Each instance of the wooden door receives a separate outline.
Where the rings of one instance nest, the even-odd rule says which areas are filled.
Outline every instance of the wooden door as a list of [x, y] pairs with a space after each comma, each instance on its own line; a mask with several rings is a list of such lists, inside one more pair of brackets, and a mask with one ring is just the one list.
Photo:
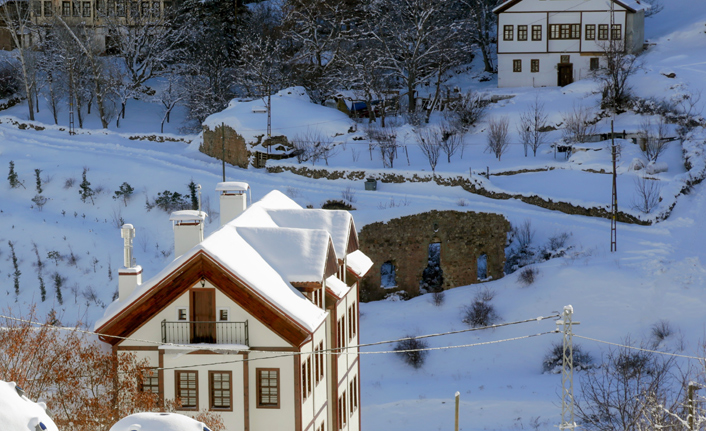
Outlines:
[[560, 63], [557, 65], [558, 71], [558, 85], [562, 87], [571, 84], [573, 81], [573, 63]]
[[191, 338], [191, 343], [216, 343], [216, 330], [215, 289], [195, 289], [191, 291], [191, 306], [192, 314], [191, 319], [192, 323]]

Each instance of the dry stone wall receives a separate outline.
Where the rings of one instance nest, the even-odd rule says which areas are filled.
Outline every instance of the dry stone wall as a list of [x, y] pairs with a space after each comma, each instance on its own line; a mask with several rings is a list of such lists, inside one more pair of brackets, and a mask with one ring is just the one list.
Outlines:
[[[203, 127], [203, 142], [199, 150], [203, 153], [220, 160], [225, 159], [226, 163], [243, 168], [247, 168], [250, 158], [250, 154], [246, 146], [245, 139], [234, 130], [228, 126], [219, 126], [212, 130], [207, 126]], [[223, 135], [225, 138], [225, 157], [223, 157]]]
[[[360, 250], [371, 258], [375, 264], [361, 283], [361, 301], [380, 300], [393, 291], [404, 291], [405, 295], [411, 297], [419, 294], [419, 284], [428, 262], [429, 244], [440, 243], [441, 255], [441, 266], [444, 278], [443, 288], [447, 289], [453, 287], [477, 283], [477, 258], [483, 254], [487, 254], [487, 266], [488, 276], [497, 279], [502, 277], [505, 260], [505, 249], [507, 234], [510, 229], [510, 224], [502, 215], [485, 213], [434, 210], [429, 212], [393, 219], [385, 223], [380, 222], [367, 225], [359, 232]], [[391, 262], [395, 268], [397, 288], [389, 289], [381, 288], [381, 266], [387, 262]]]

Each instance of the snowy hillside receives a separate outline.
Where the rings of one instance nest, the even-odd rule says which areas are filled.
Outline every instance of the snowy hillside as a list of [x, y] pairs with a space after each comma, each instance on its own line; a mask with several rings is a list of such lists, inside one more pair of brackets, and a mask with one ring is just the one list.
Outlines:
[[[379, 153], [369, 151], [362, 124], [344, 140], [327, 163], [267, 162], [272, 167], [346, 172], [363, 170], [368, 177], [392, 173], [426, 182], [378, 183], [378, 191], [364, 191], [363, 181], [313, 179], [287, 172], [274, 174], [261, 170], [226, 167], [227, 180], [249, 182], [254, 201], [277, 188], [304, 206], [320, 207], [325, 201], [352, 194], [356, 226], [431, 210], [483, 211], [503, 214], [515, 227], [530, 219], [537, 249], [553, 237], [568, 234], [566, 256], [536, 265], [539, 278], [528, 288], [518, 281], [518, 272], [496, 281], [448, 290], [443, 305], [435, 306], [427, 294], [405, 301], [383, 301], [361, 305], [361, 343], [464, 329], [463, 311], [481, 289], [491, 289], [500, 321], [509, 322], [554, 314], [568, 304], [574, 305], [578, 335], [619, 344], [629, 335], [635, 340], [649, 339], [653, 324], [668, 320], [674, 334], [665, 342], [675, 344], [683, 337], [683, 355], [703, 355], [706, 295], [706, 184], [686, 186], [706, 168], [705, 131], [697, 127], [683, 145], [675, 140], [660, 159], [669, 169], [653, 176], [660, 185], [661, 202], [648, 215], [631, 207], [637, 196], [635, 182], [643, 174], [629, 169], [634, 159], [643, 157], [635, 145], [625, 143], [618, 165], [619, 210], [641, 220], [664, 220], [650, 226], [618, 223], [617, 253], [610, 253], [610, 221], [604, 218], [570, 215], [521, 201], [533, 195], [544, 200], [597, 209], [609, 209], [611, 193], [611, 165], [607, 141], [587, 144], [568, 159], [544, 145], [536, 156], [525, 157], [522, 145], [514, 143], [500, 161], [485, 151], [487, 122], [481, 122], [467, 134], [465, 151], [448, 162], [442, 157], [435, 171], [440, 179], [460, 177], [490, 193], [512, 195], [513, 199], [493, 199], [435, 182], [409, 125], [393, 118], [407, 151], [400, 150], [393, 169], [384, 167]], [[135, 102], [122, 129], [98, 130], [98, 118], [89, 117], [87, 128], [69, 137], [65, 122], [53, 127], [48, 109], [41, 109], [34, 124], [26, 120], [26, 106], [18, 105], [0, 113], [0, 288], [0, 306], [17, 314], [36, 303], [40, 315], [57, 309], [63, 324], [96, 322], [117, 291], [117, 271], [122, 263], [122, 243], [117, 226], [128, 222], [136, 226], [135, 257], [148, 279], [173, 259], [173, 239], [169, 214], [157, 207], [147, 210], [165, 190], [188, 195], [187, 185], [191, 180], [202, 185], [207, 235], [219, 226], [215, 184], [221, 181], [221, 163], [197, 151], [199, 137], [178, 135], [179, 112], [175, 113], [164, 139], [156, 139], [160, 115], [149, 103]], [[365, 431], [453, 430], [453, 394], [461, 392], [461, 429], [467, 430], [553, 429], [559, 423], [561, 376], [543, 373], [541, 361], [561, 335], [551, 334], [501, 343], [431, 351], [420, 370], [405, 365], [396, 353], [374, 353], [393, 349], [391, 343], [364, 349], [361, 359], [362, 419]], [[699, 0], [665, 0], [665, 10], [646, 21], [647, 36], [654, 45], [642, 57], [645, 66], [634, 76], [633, 87], [638, 96], [674, 99], [706, 90], [706, 10]], [[477, 83], [465, 75], [453, 79], [464, 89], [472, 88], [497, 96], [511, 96], [489, 106], [487, 117], [509, 116], [511, 141], [516, 142], [516, 119], [538, 96], [545, 104], [551, 125], [559, 127], [564, 113], [580, 105], [596, 110], [600, 98], [595, 81], [581, 81], [563, 88], [498, 90], [493, 82]], [[429, 339], [429, 347], [459, 346], [527, 336], [554, 330], [553, 319]], [[645, 118], [630, 112], [615, 117], [615, 130], [634, 131]], [[311, 111], [301, 102], [286, 115], [288, 128], [297, 120], [313, 123]], [[577, 338], [583, 348], [598, 361], [608, 345]], [[82, 203], [79, 193], [83, 172], [96, 196]], [[11, 189], [5, 175], [11, 161], [22, 185]], [[125, 181], [135, 190], [127, 201], [112, 198]], [[599, 134], [611, 130], [609, 116], [597, 124]], [[250, 124], [248, 134], [262, 133], [264, 124]], [[36, 190], [34, 169], [40, 169], [42, 193]], [[40, 208], [32, 199], [39, 194], [48, 199]], [[439, 125], [442, 116], [433, 114], [430, 125]], [[550, 132], [550, 141], [559, 140], [561, 131]], [[214, 124], [226, 120], [215, 115]], [[232, 105], [230, 114], [243, 107]], [[703, 111], [706, 97], [697, 106]], [[686, 168], [684, 155], [692, 158]]]

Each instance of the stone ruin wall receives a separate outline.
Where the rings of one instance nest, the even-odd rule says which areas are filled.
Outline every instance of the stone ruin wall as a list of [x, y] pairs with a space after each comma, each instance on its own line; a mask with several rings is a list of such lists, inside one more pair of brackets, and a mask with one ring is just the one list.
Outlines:
[[[510, 224], [502, 215], [485, 213], [432, 210], [433, 211], [390, 220], [386, 223], [379, 222], [364, 226], [359, 234], [360, 250], [373, 260], [374, 265], [361, 283], [361, 300], [370, 301], [382, 299], [391, 292], [402, 291], [410, 298], [419, 295], [419, 285], [423, 272], [427, 265], [429, 245], [437, 242], [441, 244], [441, 266], [444, 278], [443, 288], [447, 289], [479, 282], [477, 278], [477, 258], [484, 252], [487, 256], [487, 275], [495, 280], [504, 276], [505, 252], [507, 234], [510, 230]], [[389, 261], [395, 266], [397, 288], [381, 289], [381, 265]]]

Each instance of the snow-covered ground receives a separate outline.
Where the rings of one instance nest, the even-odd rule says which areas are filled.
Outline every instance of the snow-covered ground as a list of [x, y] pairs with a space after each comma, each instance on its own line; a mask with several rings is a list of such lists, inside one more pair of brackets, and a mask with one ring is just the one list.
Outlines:
[[[363, 181], [311, 179], [289, 173], [269, 174], [262, 170], [226, 167], [227, 179], [250, 182], [254, 201], [277, 188], [302, 205], [319, 206], [328, 199], [340, 199], [347, 188], [353, 190], [356, 226], [435, 209], [496, 212], [505, 215], [515, 226], [531, 219], [537, 246], [556, 234], [570, 234], [568, 256], [537, 265], [540, 278], [530, 287], [522, 287], [515, 274], [478, 286], [461, 287], [448, 291], [443, 306], [435, 307], [426, 295], [405, 302], [385, 301], [361, 305], [361, 335], [363, 343], [466, 328], [460, 313], [481, 287], [495, 291], [494, 303], [503, 322], [550, 315], [571, 303], [580, 335], [617, 343], [629, 334], [636, 340], [649, 336], [651, 325], [664, 318], [684, 336], [685, 354], [700, 354], [704, 331], [703, 309], [706, 305], [706, 251], [706, 184], [696, 185], [690, 193], [677, 196], [688, 176], [682, 157], [684, 148], [676, 141], [661, 158], [670, 170], [655, 176], [663, 185], [660, 211], [677, 202], [668, 219], [651, 226], [618, 224], [618, 252], [610, 253], [610, 220], [568, 215], [512, 200], [495, 200], [431, 182], [379, 183], [377, 191], [364, 191]], [[210, 213], [206, 234], [218, 227], [216, 183], [221, 181], [221, 163], [198, 152], [198, 136], [181, 136], [178, 129], [183, 112], [175, 114], [166, 129], [176, 141], [159, 142], [131, 137], [158, 132], [161, 114], [156, 106], [130, 100], [121, 129], [99, 130], [96, 116], [89, 116], [86, 129], [73, 136], [51, 124], [48, 110], [41, 108], [37, 122], [44, 130], [22, 129], [12, 122], [26, 123], [26, 105], [19, 105], [0, 113], [0, 168], [6, 173], [11, 160], [24, 186], [10, 190], [4, 174], [0, 187], [0, 304], [15, 311], [37, 302], [40, 314], [59, 309], [63, 323], [96, 321], [117, 290], [117, 271], [123, 260], [118, 225], [125, 221], [137, 227], [135, 257], [148, 279], [174, 258], [170, 216], [157, 208], [147, 211], [144, 203], [165, 190], [188, 194], [187, 185], [192, 179], [203, 186], [205, 208]], [[390, 350], [389, 344], [367, 349], [361, 360], [362, 416], [364, 430], [450, 430], [453, 426], [453, 394], [461, 392], [461, 428], [467, 430], [501, 430], [531, 428], [552, 429], [560, 420], [560, 376], [542, 373], [542, 359], [560, 335], [545, 335], [516, 341], [431, 352], [421, 370], [408, 367], [394, 354], [372, 354], [377, 350]], [[536, 157], [525, 157], [522, 146], [514, 143], [500, 162], [485, 151], [485, 121], [466, 136], [467, 148], [449, 164], [442, 158], [436, 171], [441, 175], [467, 177], [470, 169], [487, 190], [542, 197], [587, 206], [607, 207], [610, 202], [610, 174], [610, 155], [605, 142], [590, 144], [567, 160], [543, 146]], [[698, 0], [671, 0], [661, 14], [647, 20], [647, 36], [656, 44], [642, 56], [645, 66], [634, 78], [633, 87], [640, 96], [669, 98], [706, 88], [706, 12]], [[554, 125], [561, 123], [561, 114], [577, 106], [598, 106], [597, 84], [585, 80], [561, 89], [496, 89], [492, 82], [474, 83], [455, 77], [459, 86], [514, 97], [490, 106], [488, 116], [509, 116], [512, 139], [516, 142], [515, 119], [539, 94]], [[429, 339], [431, 347], [473, 344], [551, 331], [556, 325], [549, 320], [484, 331]], [[311, 168], [346, 169], [386, 173], [378, 154], [369, 155], [367, 142], [353, 140], [359, 126], [328, 164], [302, 165]], [[395, 173], [429, 175], [429, 166], [417, 148], [409, 126], [400, 126], [398, 137], [406, 143], [410, 162], [402, 151], [395, 163]], [[642, 157], [635, 145], [625, 144], [619, 166], [618, 192], [621, 209], [629, 213], [636, 173], [627, 169], [634, 158]], [[82, 203], [77, 190], [85, 167], [93, 190], [103, 189], [92, 202]], [[288, 124], [317, 122], [311, 109], [285, 110]], [[34, 206], [34, 169], [40, 169], [46, 203], [41, 210]], [[630, 112], [615, 118], [615, 130], [633, 130], [643, 120]], [[124, 181], [136, 189], [127, 205], [111, 197]], [[607, 346], [579, 339], [584, 348], [597, 359]], [[13, 245], [19, 268], [19, 294], [15, 293], [10, 241]], [[688, 148], [703, 162], [703, 130]], [[478, 174], [488, 169], [493, 173], [530, 169], [538, 172], [482, 177]], [[47, 292], [45, 302], [41, 302], [40, 274]], [[597, 124], [601, 131], [609, 130], [609, 117]], [[264, 125], [250, 124], [252, 134]], [[44, 265], [38, 273], [37, 253]], [[434, 113], [432, 126], [442, 118]]]

